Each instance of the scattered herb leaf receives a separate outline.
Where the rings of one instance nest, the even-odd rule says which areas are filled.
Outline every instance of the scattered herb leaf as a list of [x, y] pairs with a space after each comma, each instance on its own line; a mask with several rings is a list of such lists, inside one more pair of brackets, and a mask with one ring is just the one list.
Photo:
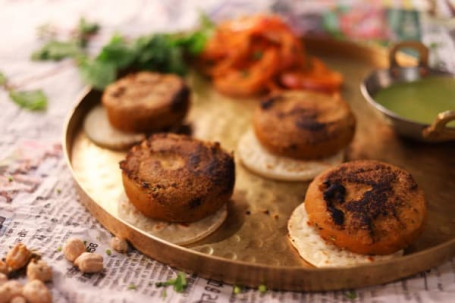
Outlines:
[[32, 53], [31, 60], [40, 61], [44, 61], [48, 60], [59, 61], [65, 58], [77, 58], [85, 56], [85, 48], [89, 41], [90, 37], [98, 32], [99, 28], [99, 24], [87, 22], [84, 18], [81, 18], [76, 29], [74, 30], [73, 37], [67, 41], [56, 40], [56, 31], [49, 23], [38, 28], [38, 35], [42, 38], [48, 40], [41, 48]]
[[112, 255], [112, 251], [110, 249], [106, 249], [106, 253], [109, 257], [110, 256]]
[[61, 194], [62, 190], [59, 188], [56, 189], [57, 194]]
[[175, 279], [174, 290], [177, 292], [182, 292], [186, 289], [187, 285], [187, 282], [185, 273], [181, 272], [179, 272], [177, 278]]
[[164, 300], [167, 296], [167, 293], [166, 288], [163, 288], [161, 294], [161, 296]]
[[242, 292], [242, 288], [240, 286], [234, 285], [233, 291], [234, 295], [235, 293], [236, 295], [241, 293]]
[[6, 77], [1, 71], [0, 74], [0, 86], [5, 86], [7, 82], [7, 78]]
[[52, 40], [47, 42], [43, 47], [32, 53], [31, 60], [38, 61], [51, 60], [55, 61], [59, 61], [65, 58], [75, 58], [84, 54], [80, 47], [75, 41], [70, 41], [68, 42]]
[[355, 291], [351, 290], [347, 291], [344, 293], [345, 297], [351, 300], [353, 300], [357, 298], [357, 293]]
[[90, 36], [96, 34], [99, 30], [100, 26], [96, 23], [89, 22], [84, 19], [86, 18], [80, 18], [76, 33], [76, 40], [81, 47], [85, 47], [87, 44], [89, 40]]
[[262, 284], [260, 286], [259, 284], [258, 291], [262, 294], [264, 294], [267, 290], [267, 289], [266, 285]]
[[11, 176], [9, 176], [8, 179], [9, 182], [13, 182], [13, 177]]
[[57, 248], [57, 252], [61, 252], [62, 250], [62, 246], [60, 246]]
[[131, 290], [136, 290], [137, 288], [135, 284], [131, 283], [128, 285], [128, 289]]
[[81, 34], [85, 35], [90, 34], [96, 34], [98, 31], [100, 27], [97, 23], [91, 22], [86, 21], [84, 17], [80, 18], [78, 26], [78, 30]]
[[35, 111], [36, 110], [41, 110], [46, 109], [47, 105], [47, 98], [43, 91], [41, 90], [19, 91], [15, 91], [11, 90], [9, 93], [10, 98], [17, 104], [21, 107], [31, 110]]
[[167, 281], [163, 282], [159, 282], [155, 283], [156, 288], [157, 287], [162, 287], [173, 286], [173, 288], [176, 292], [181, 293], [185, 290], [187, 286], [187, 282], [185, 273], [181, 272], [180, 271], [175, 279], [171, 279]]
[[11, 100], [21, 107], [30, 110], [42, 110], [46, 109], [47, 105], [47, 101], [48, 101], [46, 96], [42, 90], [38, 90], [22, 91], [13, 89], [9, 84], [8, 86], [8, 80], [6, 76], [0, 71], [0, 86], [8, 92]]

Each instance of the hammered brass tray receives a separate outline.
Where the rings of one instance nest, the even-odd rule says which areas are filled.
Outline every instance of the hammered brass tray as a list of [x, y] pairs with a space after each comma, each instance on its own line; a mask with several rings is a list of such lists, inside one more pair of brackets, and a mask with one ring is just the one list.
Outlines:
[[[305, 39], [306, 49], [322, 58], [329, 66], [342, 72], [346, 80], [342, 96], [350, 103], [358, 121], [358, 126], [354, 140], [346, 153], [347, 159], [377, 159], [400, 166], [410, 171], [426, 193], [429, 204], [428, 223], [421, 238], [407, 249], [404, 256], [393, 260], [349, 268], [317, 269], [304, 262], [294, 250], [287, 237], [287, 221], [293, 209], [302, 202], [309, 182], [288, 183], [268, 180], [250, 173], [236, 160], [236, 186], [232, 201], [228, 204], [229, 215], [226, 221], [216, 233], [188, 247], [178, 246], [147, 234], [123, 220], [117, 210], [118, 197], [123, 191], [118, 163], [125, 154], [101, 148], [91, 142], [83, 132], [82, 125], [84, 117], [91, 108], [100, 102], [100, 93], [92, 90], [85, 92], [77, 106], [70, 114], [65, 131], [65, 149], [67, 160], [82, 202], [95, 217], [112, 233], [126, 238], [140, 251], [154, 259], [187, 272], [195, 273], [203, 277], [234, 284], [255, 287], [263, 283], [270, 289], [308, 291], [354, 288], [382, 283], [398, 279], [429, 269], [452, 257], [455, 250], [455, 143], [431, 145], [404, 140], [396, 135], [379, 114], [369, 107], [362, 97], [359, 88], [361, 81], [372, 69], [384, 67], [388, 64], [387, 52], [383, 49], [332, 40]], [[193, 105], [188, 118], [195, 137], [219, 141], [226, 150], [235, 150], [237, 141], [242, 133], [250, 126], [252, 110], [258, 104], [258, 99], [231, 99], [216, 92], [207, 80], [193, 74], [188, 81], [193, 90]]]

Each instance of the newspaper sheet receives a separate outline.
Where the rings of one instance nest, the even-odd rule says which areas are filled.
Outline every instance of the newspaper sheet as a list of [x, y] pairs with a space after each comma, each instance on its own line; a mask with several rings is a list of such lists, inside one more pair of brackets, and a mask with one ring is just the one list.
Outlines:
[[[133, 249], [127, 254], [117, 253], [108, 246], [111, 236], [79, 202], [72, 177], [64, 159], [61, 142], [64, 121], [84, 87], [73, 62], [69, 60], [52, 63], [34, 63], [30, 61], [30, 53], [40, 45], [35, 30], [38, 26], [49, 22], [58, 25], [64, 35], [68, 34], [81, 15], [102, 24], [102, 31], [92, 46], [94, 52], [115, 32], [119, 31], [134, 36], [155, 31], [173, 31], [191, 28], [197, 20], [197, 7], [220, 19], [236, 15], [240, 12], [244, 14], [260, 11], [279, 10], [273, 1], [190, 1], [44, 1], [2, 1], [0, 3], [0, 38], [3, 42], [0, 47], [0, 68], [16, 86], [29, 89], [42, 88], [48, 96], [50, 103], [46, 112], [36, 113], [22, 110], [10, 101], [6, 92], [0, 92], [0, 258], [16, 243], [22, 242], [32, 249], [38, 251], [53, 268], [53, 281], [49, 285], [55, 302], [217, 302], [404, 302], [453, 302], [455, 295], [455, 259], [428, 271], [393, 283], [349, 291], [319, 292], [312, 293], [272, 291], [261, 292], [256, 289], [242, 288], [239, 293], [232, 292], [235, 286], [187, 275], [188, 286], [183, 293], [177, 293], [170, 287], [157, 287], [155, 283], [174, 278], [177, 274], [176, 270], [151, 259]], [[70, 236], [76, 236], [84, 240], [89, 250], [103, 255], [105, 270], [97, 274], [83, 274], [63, 257], [61, 247]], [[447, 57], [444, 53], [454, 54], [454, 33], [433, 25], [422, 28], [423, 41], [434, 39], [446, 44], [441, 50], [441, 58]], [[455, 69], [454, 56], [443, 63], [450, 69]], [[439, 34], [424, 36], [427, 32]], [[286, 5], [292, 5], [293, 1], [287, 1]], [[19, 278], [24, 284], [26, 278]]]

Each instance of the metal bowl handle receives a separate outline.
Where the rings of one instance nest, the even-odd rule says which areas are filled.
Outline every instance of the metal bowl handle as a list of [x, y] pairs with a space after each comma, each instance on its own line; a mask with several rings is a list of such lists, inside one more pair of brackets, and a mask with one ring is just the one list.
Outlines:
[[391, 49], [389, 53], [389, 59], [390, 69], [393, 70], [401, 67], [397, 59], [397, 55], [398, 55], [400, 50], [404, 48], [408, 48], [416, 50], [419, 53], [418, 66], [424, 74], [427, 71], [428, 67], [429, 50], [424, 44], [419, 41], [403, 41], [394, 45]]
[[432, 125], [429, 126], [423, 129], [422, 132], [423, 137], [431, 141], [440, 141], [451, 140], [455, 139], [455, 128], [445, 126], [451, 121], [455, 121], [455, 110], [450, 110], [438, 114]]

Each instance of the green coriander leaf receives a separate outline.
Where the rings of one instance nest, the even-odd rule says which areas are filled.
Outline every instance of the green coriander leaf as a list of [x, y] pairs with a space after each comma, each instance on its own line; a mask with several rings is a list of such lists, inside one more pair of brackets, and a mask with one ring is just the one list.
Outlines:
[[103, 48], [96, 58], [97, 61], [108, 62], [114, 64], [117, 69], [121, 69], [126, 67], [132, 64], [136, 57], [134, 49], [127, 44], [122, 36], [118, 35], [114, 35], [111, 39], [109, 43], [103, 47]]
[[31, 60], [39, 61], [52, 60], [57, 61], [61, 60], [65, 58], [75, 58], [82, 55], [82, 51], [76, 43], [72, 42], [65, 42], [53, 40], [47, 43], [40, 49], [32, 53]]
[[61, 252], [62, 251], [62, 247], [60, 246], [57, 248], [57, 252]]
[[117, 73], [116, 69], [115, 64], [109, 62], [105, 62], [94, 60], [81, 60], [79, 67], [79, 71], [84, 82], [92, 86], [97, 89], [102, 90], [109, 84], [115, 80]]
[[236, 294], [240, 294], [242, 292], [242, 288], [239, 286], [235, 285], [233, 289], [233, 293]]
[[11, 176], [9, 176], [8, 179], [9, 182], [13, 182], [13, 177]]
[[21, 107], [33, 111], [38, 110], [42, 110], [46, 109], [47, 105], [47, 98], [42, 90], [32, 90], [28, 91], [10, 91], [9, 95], [12, 100]]
[[172, 47], [176, 47], [181, 48], [183, 52], [188, 53], [192, 55], [197, 55], [202, 51], [206, 41], [207, 37], [203, 30], [199, 30], [191, 33], [182, 34], [182, 33], [170, 35], [169, 40]]
[[162, 298], [165, 299], [167, 296], [167, 292], [165, 288], [164, 288], [161, 293]]
[[171, 279], [167, 281], [163, 282], [159, 282], [155, 283], [155, 286], [158, 287], [162, 287], [173, 286], [173, 289], [177, 292], [179, 293], [184, 292], [187, 286], [187, 282], [185, 273], [181, 272], [180, 271], [175, 279]]
[[110, 249], [106, 249], [106, 253], [109, 257], [110, 256], [112, 255], [112, 251]]
[[193, 34], [190, 38], [190, 43], [189, 43], [187, 48], [188, 52], [192, 55], [196, 55], [200, 54], [203, 50], [208, 38], [204, 33], [203, 33], [198, 32]]
[[186, 63], [184, 62], [183, 53], [180, 47], [176, 47], [173, 45], [172, 36], [163, 34], [158, 34], [154, 35], [141, 37], [136, 40], [133, 46], [134, 51], [136, 55], [136, 59], [133, 66], [140, 70], [151, 70], [166, 73], [173, 73], [183, 75], [186, 73]]
[[206, 30], [210, 29], [214, 29], [216, 25], [215, 24], [209, 17], [205, 12], [201, 11], [199, 13], [199, 23], [202, 28]]
[[82, 34], [96, 34], [99, 30], [100, 27], [99, 24], [93, 22], [89, 22], [84, 19], [86, 18], [80, 18], [78, 26], [78, 31]]
[[59, 188], [56, 189], [57, 194], [61, 194], [62, 190]]
[[0, 71], [0, 86], [5, 86], [7, 82], [7, 79], [5, 75]]
[[79, 19], [79, 23], [76, 31], [75, 40], [77, 43], [81, 48], [85, 48], [89, 40], [90, 36], [95, 34], [97, 33], [99, 29], [99, 25], [96, 23], [92, 23], [88, 22], [83, 18]]
[[189, 54], [194, 56], [200, 54], [203, 50], [209, 36], [213, 34], [215, 28], [215, 24], [209, 19], [207, 15], [200, 11], [199, 21], [200, 29], [188, 34], [180, 34], [172, 35], [172, 44], [180, 47], [185, 54]]
[[182, 76], [186, 74], [187, 73], [187, 69], [186, 64], [184, 61], [182, 51], [180, 48], [171, 48], [169, 51], [168, 67], [166, 68], [165, 68], [164, 72], [168, 72], [177, 74]]
[[267, 290], [267, 289], [266, 285], [262, 284], [260, 286], [259, 284], [258, 291], [262, 294], [264, 294]]
[[345, 297], [351, 300], [355, 300], [357, 297], [357, 293], [355, 291], [351, 290], [349, 291], [347, 291], [344, 293]]
[[181, 272], [179, 272], [174, 284], [174, 290], [179, 293], [184, 292], [187, 286], [187, 282], [185, 273]]
[[163, 61], [166, 57], [166, 52], [170, 47], [169, 42], [165, 35], [158, 34], [154, 35], [143, 36], [138, 38], [134, 41], [133, 48], [137, 56], [137, 64], [144, 64], [152, 60]]
[[137, 288], [135, 284], [131, 283], [128, 285], [128, 289], [131, 290], [136, 290]]
[[207, 39], [207, 34], [203, 31], [197, 31], [188, 35], [180, 36], [181, 37], [176, 37], [172, 40], [172, 44], [183, 49], [183, 51], [189, 53], [189, 54], [194, 56], [200, 54], [203, 50], [206, 42], [208, 38]]
[[208, 15], [201, 11], [199, 14], [199, 22], [201, 29], [197, 31], [190, 35], [189, 39], [189, 43], [187, 45], [186, 51], [193, 55], [197, 55], [202, 52], [206, 43], [208, 39], [213, 33], [215, 30], [216, 25], [209, 17]]

